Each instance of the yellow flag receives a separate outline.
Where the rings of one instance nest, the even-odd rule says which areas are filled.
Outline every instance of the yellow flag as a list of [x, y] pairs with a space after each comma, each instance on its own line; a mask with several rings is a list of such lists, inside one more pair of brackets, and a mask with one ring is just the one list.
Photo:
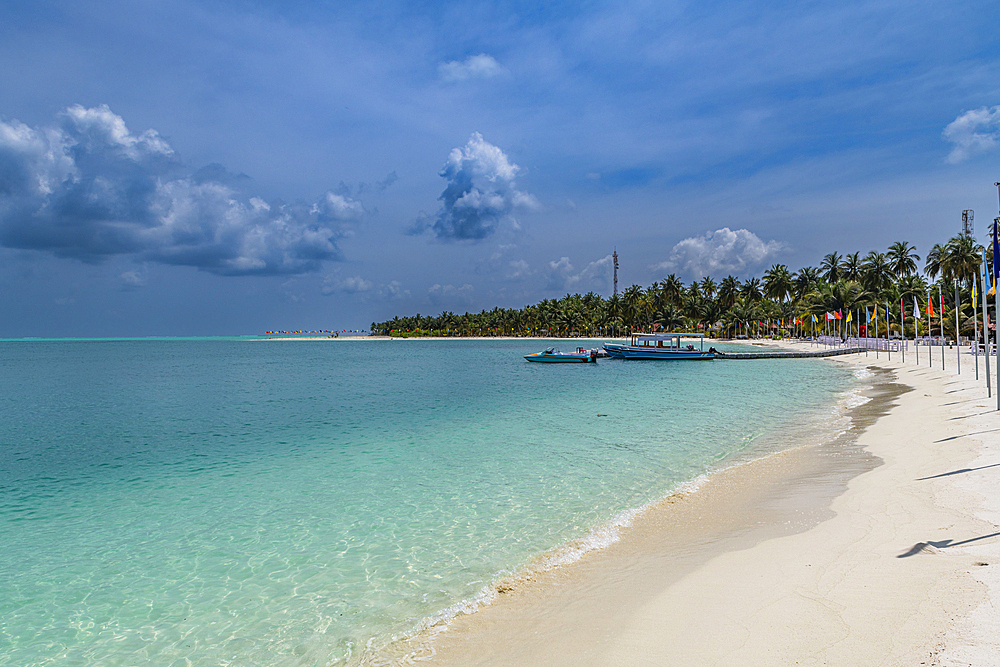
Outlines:
[[977, 283], [978, 281], [974, 278], [972, 282], [972, 298], [973, 304], [975, 304], [977, 296]]
[[852, 320], [853, 311], [849, 311], [846, 320], [846, 322], [851, 322]]
[[877, 316], [877, 304], [873, 309], [871, 315], [869, 319], [869, 323], [870, 322], [874, 321]]

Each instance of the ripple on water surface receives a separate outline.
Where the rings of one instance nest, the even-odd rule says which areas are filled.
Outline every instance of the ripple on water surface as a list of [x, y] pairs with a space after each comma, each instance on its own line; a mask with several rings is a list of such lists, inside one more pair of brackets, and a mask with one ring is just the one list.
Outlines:
[[778, 447], [788, 433], [818, 433], [839, 417], [832, 407], [860, 381], [843, 368], [810, 360], [684, 364], [602, 361], [595, 365], [541, 366], [520, 359], [545, 344], [529, 341], [439, 341], [272, 343], [223, 340], [157, 341], [2, 343], [4, 421], [0, 422], [0, 564], [6, 576], [0, 582], [0, 665], [116, 665], [177, 663], [187, 658], [201, 664], [307, 665], [355, 661], [362, 654], [479, 595], [491, 581], [544, 553], [567, 561], [614, 538], [615, 522], [627, 522], [628, 512], [755, 448]]

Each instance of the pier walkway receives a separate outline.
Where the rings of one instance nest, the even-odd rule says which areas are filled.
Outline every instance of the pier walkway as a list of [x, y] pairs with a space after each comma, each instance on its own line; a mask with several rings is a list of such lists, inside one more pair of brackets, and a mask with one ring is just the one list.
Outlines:
[[787, 358], [827, 357], [866, 352], [866, 348], [862, 347], [849, 347], [805, 352], [793, 351], [776, 351], [746, 352], [715, 352], [715, 359], [764, 359]]

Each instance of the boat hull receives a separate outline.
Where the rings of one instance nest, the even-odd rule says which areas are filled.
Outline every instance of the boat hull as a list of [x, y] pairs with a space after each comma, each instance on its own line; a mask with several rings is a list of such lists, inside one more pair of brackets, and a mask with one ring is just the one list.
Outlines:
[[534, 353], [536, 354], [524, 355], [525, 359], [532, 362], [551, 363], [596, 363], [596, 357], [570, 354], [556, 354]]
[[610, 357], [628, 360], [658, 360], [675, 361], [698, 360], [711, 360], [715, 358], [714, 353], [697, 350], [684, 350], [651, 348], [639, 346], [633, 346], [614, 344], [605, 344], [604, 348], [608, 353]]

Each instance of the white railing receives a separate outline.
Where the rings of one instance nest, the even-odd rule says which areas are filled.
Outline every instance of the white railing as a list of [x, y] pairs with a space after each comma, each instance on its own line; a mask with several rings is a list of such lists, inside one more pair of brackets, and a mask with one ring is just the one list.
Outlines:
[[823, 336], [819, 336], [816, 340], [818, 344], [828, 348], [863, 348], [871, 350], [875, 350], [895, 352], [909, 350], [909, 341], [900, 339], [868, 338], [849, 337], [845, 340], [841, 340], [839, 337]]

